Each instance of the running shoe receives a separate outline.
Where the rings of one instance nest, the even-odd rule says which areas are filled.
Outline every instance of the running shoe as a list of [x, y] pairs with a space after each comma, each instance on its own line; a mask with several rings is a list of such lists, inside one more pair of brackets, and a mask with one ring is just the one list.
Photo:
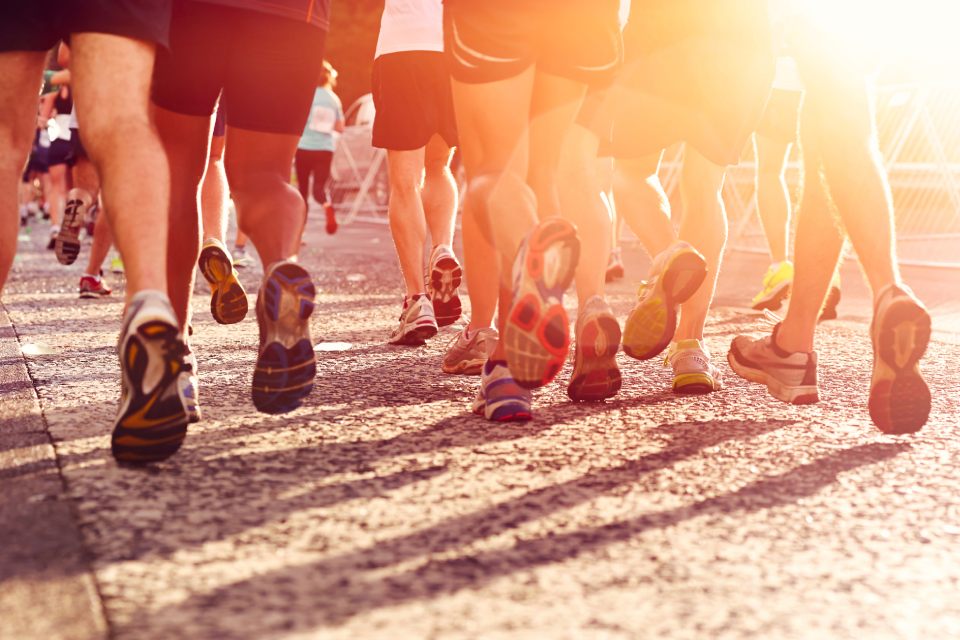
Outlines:
[[199, 269], [211, 287], [211, 300], [210, 307], [213, 318], [220, 324], [234, 324], [243, 320], [248, 310], [248, 302], [245, 290], [240, 283], [229, 252], [221, 241], [212, 237], [204, 243], [199, 258]]
[[438, 327], [434, 312], [433, 304], [424, 293], [405, 298], [399, 321], [398, 328], [393, 331], [388, 341], [391, 345], [416, 346], [423, 346], [426, 340], [435, 336], [438, 331]]
[[883, 433], [900, 434], [917, 432], [926, 422], [931, 408], [931, 393], [918, 365], [928, 345], [931, 332], [931, 318], [923, 305], [905, 285], [891, 285], [877, 296], [871, 328], [874, 361], [869, 400], [869, 412], [874, 423]]
[[609, 283], [622, 278], [625, 276], [625, 268], [622, 259], [621, 247], [614, 247], [611, 251], [605, 276], [605, 281]]
[[57, 259], [61, 264], [69, 265], [74, 263], [80, 251], [80, 233], [86, 223], [87, 214], [93, 202], [92, 196], [86, 191], [75, 187], [68, 192], [62, 224], [57, 234], [55, 242], [55, 251]]
[[602, 297], [594, 296], [585, 303], [578, 317], [575, 334], [574, 365], [572, 375], [566, 393], [573, 401], [598, 401], [607, 399], [617, 394], [622, 386], [621, 374], [617, 365], [616, 356], [620, 346], [621, 331], [618, 323], [610, 307]]
[[473, 413], [484, 416], [489, 421], [502, 422], [527, 421], [532, 418], [531, 405], [532, 396], [530, 390], [518, 384], [511, 375], [505, 361], [488, 360], [482, 369], [480, 389], [473, 405]]
[[330, 236], [336, 233], [338, 229], [338, 222], [337, 222], [335, 210], [332, 204], [328, 203], [323, 206], [326, 219], [326, 231]]
[[432, 303], [438, 327], [448, 326], [459, 320], [462, 309], [458, 291], [462, 276], [462, 269], [454, 254], [448, 246], [438, 245], [431, 253], [429, 264], [429, 278], [427, 284], [427, 293]]
[[111, 269], [112, 273], [117, 274], [123, 274], [125, 270], [123, 261], [120, 256], [114, 256], [111, 260]]
[[819, 321], [835, 319], [838, 318], [837, 307], [841, 299], [840, 277], [838, 270], [833, 276], [826, 300], [820, 314]]
[[98, 298], [108, 296], [113, 292], [104, 283], [101, 277], [85, 275], [81, 277], [79, 285], [79, 297], [87, 299]]
[[312, 390], [316, 374], [316, 360], [310, 330], [309, 319], [314, 310], [316, 291], [309, 273], [296, 262], [282, 261], [273, 264], [266, 273], [257, 298], [256, 313], [260, 331], [259, 353], [253, 379], [252, 395], [254, 404], [259, 411], [272, 414], [286, 413], [299, 407]]
[[202, 416], [199, 404], [199, 389], [197, 371], [198, 371], [197, 358], [190, 348], [189, 343], [185, 341], [184, 367], [180, 374], [178, 382], [181, 400], [188, 413], [189, 419], [189, 423], [196, 423], [200, 421]]
[[448, 374], [471, 375], [480, 375], [488, 354], [492, 352], [498, 338], [497, 329], [489, 328], [480, 329], [469, 334], [466, 326], [451, 341], [442, 363], [442, 370]]
[[233, 264], [236, 269], [245, 268], [253, 264], [253, 258], [248, 253], [245, 245], [236, 246], [232, 252]]
[[179, 449], [186, 435], [189, 415], [180, 395], [180, 376], [185, 368], [184, 357], [186, 348], [180, 334], [175, 315], [166, 295], [160, 291], [147, 290], [135, 294], [128, 305], [118, 345], [121, 373], [121, 403], [112, 436], [112, 452], [117, 461], [133, 463], [155, 462], [168, 458]]
[[57, 237], [59, 234], [59, 227], [52, 226], [50, 230], [50, 235], [46, 249], [50, 250], [55, 250]]
[[789, 295], [794, 275], [794, 267], [791, 261], [785, 260], [770, 265], [763, 279], [762, 290], [751, 300], [751, 308], [758, 310], [768, 309], [772, 311], [778, 310]]
[[722, 376], [719, 369], [712, 364], [710, 355], [699, 339], [687, 339], [672, 343], [665, 361], [673, 368], [673, 392], [680, 394], [704, 394], [720, 390], [722, 386]]
[[562, 303], [563, 293], [573, 280], [580, 248], [576, 227], [561, 218], [550, 218], [539, 223], [522, 243], [514, 263], [513, 272], [513, 301], [508, 314], [503, 336], [507, 362], [517, 384], [530, 389], [546, 385], [558, 374], [566, 359], [570, 342], [568, 317]]
[[637, 304], [628, 317], [624, 327], [623, 344], [625, 353], [633, 358], [644, 360], [655, 357], [668, 347], [676, 331], [679, 305], [688, 300], [699, 289], [707, 274], [706, 260], [698, 251], [684, 241], [678, 241], [655, 258], [650, 270], [650, 277], [639, 286]]
[[818, 385], [817, 356], [815, 352], [807, 353], [789, 353], [780, 348], [776, 343], [776, 336], [781, 326], [778, 322], [770, 335], [757, 339], [746, 336], [737, 336], [732, 342], [728, 357], [728, 362], [735, 373], [744, 379], [766, 385], [771, 395], [784, 402], [795, 404], [809, 404], [819, 402]]

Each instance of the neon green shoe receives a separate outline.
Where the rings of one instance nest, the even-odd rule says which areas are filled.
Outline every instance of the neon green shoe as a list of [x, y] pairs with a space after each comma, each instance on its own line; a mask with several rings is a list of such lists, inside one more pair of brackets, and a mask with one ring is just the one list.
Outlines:
[[791, 261], [785, 260], [769, 266], [763, 280], [763, 289], [752, 299], [751, 308], [758, 310], [768, 309], [772, 311], [778, 310], [789, 295], [790, 289], [794, 275], [794, 267]]
[[719, 369], [712, 364], [709, 352], [704, 348], [699, 339], [685, 339], [670, 345], [664, 364], [669, 364], [672, 368], [674, 373], [673, 388], [674, 393], [683, 394], [704, 394], [719, 390], [722, 386], [722, 375]]

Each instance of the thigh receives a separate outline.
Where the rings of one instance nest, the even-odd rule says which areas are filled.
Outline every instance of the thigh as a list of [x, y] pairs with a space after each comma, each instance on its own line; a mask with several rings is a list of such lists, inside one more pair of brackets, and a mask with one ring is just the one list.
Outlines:
[[257, 132], [301, 136], [306, 123], [322, 65], [325, 46], [325, 32], [318, 28], [298, 21], [244, 10], [230, 10], [237, 21], [237, 31], [231, 38], [223, 95], [229, 109], [226, 115], [226, 123], [230, 127]]
[[158, 50], [153, 76], [152, 100], [154, 104], [168, 111], [182, 115], [207, 117], [212, 116], [223, 86], [226, 66], [224, 30], [229, 24], [221, 24], [220, 8], [201, 2], [177, 2], [174, 8], [170, 32], [171, 47]]
[[[14, 167], [17, 172], [21, 171], [30, 150], [31, 141], [36, 138], [37, 110], [37, 97], [41, 85], [44, 56], [43, 52], [0, 52], [0, 153], [5, 157], [1, 163], [3, 167]], [[7, 154], [12, 154], [8, 161]]]
[[75, 100], [80, 130], [85, 132], [85, 145], [88, 151], [93, 151], [101, 131], [109, 130], [118, 122], [140, 121], [146, 127], [148, 123], [148, 101], [155, 55], [155, 46], [151, 43], [101, 33], [82, 33], [72, 36], [72, 70]]

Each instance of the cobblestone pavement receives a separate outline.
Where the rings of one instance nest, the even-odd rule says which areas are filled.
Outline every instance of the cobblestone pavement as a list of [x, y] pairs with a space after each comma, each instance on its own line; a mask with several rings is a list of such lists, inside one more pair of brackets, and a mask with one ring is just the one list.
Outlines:
[[[122, 638], [747, 638], [944, 638], [960, 636], [960, 439], [958, 435], [960, 340], [940, 325], [924, 363], [933, 391], [933, 412], [926, 428], [916, 437], [883, 437], [871, 424], [865, 406], [871, 358], [866, 325], [853, 310], [820, 329], [822, 403], [802, 408], [787, 406], [733, 375], [722, 358], [735, 333], [765, 330], [757, 317], [730, 307], [717, 308], [706, 338], [725, 372], [725, 389], [706, 397], [674, 397], [660, 361], [637, 362], [620, 355], [625, 387], [616, 399], [600, 405], [571, 405], [558, 382], [537, 393], [533, 423], [489, 424], [468, 412], [478, 379], [442, 375], [438, 364], [452, 329], [420, 349], [389, 347], [384, 341], [399, 312], [399, 278], [386, 229], [353, 225], [331, 239], [314, 230], [302, 255], [322, 291], [312, 326], [318, 341], [350, 343], [319, 353], [317, 388], [304, 407], [286, 416], [257, 415], [248, 396], [258, 330], [252, 317], [233, 327], [216, 326], [199, 291], [195, 327], [204, 420], [192, 428], [182, 451], [168, 462], [141, 470], [118, 467], [109, 455], [109, 431], [119, 392], [115, 346], [121, 308], [120, 286], [110, 300], [79, 301], [75, 293], [80, 267], [61, 268], [37, 238], [25, 240], [4, 303], [23, 350], [64, 484], [61, 500], [72, 507], [85, 562], [55, 565], [64, 581], [90, 567], [111, 637]], [[37, 466], [16, 455], [0, 458], [2, 479], [38, 473]], [[632, 284], [614, 288], [613, 305], [623, 318], [631, 306]], [[49, 562], [42, 573], [6, 571], [8, 581], [51, 580]], [[42, 620], [58, 602], [33, 601], [33, 615]], [[242, 273], [253, 301], [259, 269]], [[24, 446], [6, 435], [0, 451]]]

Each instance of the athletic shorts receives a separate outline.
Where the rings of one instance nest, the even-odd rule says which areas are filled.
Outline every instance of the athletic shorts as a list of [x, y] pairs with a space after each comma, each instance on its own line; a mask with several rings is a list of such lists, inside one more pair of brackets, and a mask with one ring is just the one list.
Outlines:
[[446, 0], [444, 13], [445, 49], [453, 78], [460, 82], [478, 84], [505, 80], [516, 76], [535, 64], [537, 71], [570, 79], [590, 85], [608, 83], [622, 61], [622, 41], [618, 21], [618, 0]]
[[110, 34], [167, 45], [172, 0], [1, 0], [0, 5], [0, 51], [46, 51], [71, 34], [93, 32]]
[[612, 89], [606, 104], [608, 122], [601, 120], [603, 131], [612, 131], [609, 147], [604, 150], [615, 157], [634, 158], [649, 155], [678, 142], [685, 142], [717, 165], [736, 164], [750, 136], [757, 127], [772, 86], [775, 64], [766, 0], [671, 0], [667, 2], [636, 3], [625, 31], [625, 64]]
[[786, 145], [793, 143], [797, 137], [799, 118], [799, 112], [803, 96], [801, 91], [774, 89], [771, 94], [756, 130], [757, 135]]
[[61, 165], [66, 165], [71, 168], [75, 162], [74, 147], [72, 140], [57, 139], [52, 141], [48, 151], [48, 156], [47, 163], [49, 167]]
[[86, 159], [89, 157], [83, 145], [80, 137], [79, 130], [75, 128], [71, 128], [71, 141], [73, 148], [73, 154], [74, 162], [82, 159]]
[[170, 51], [158, 51], [153, 80], [153, 102], [159, 107], [185, 115], [211, 117], [221, 96], [231, 106], [225, 120], [228, 126], [259, 132], [295, 135], [299, 138], [306, 122], [322, 64], [326, 33], [319, 28], [303, 22], [254, 11], [189, 0], [175, 0], [170, 33]]
[[387, 54], [377, 57], [373, 64], [372, 81], [372, 93], [376, 112], [372, 135], [373, 146], [390, 150], [414, 150], [424, 147], [434, 134], [439, 134], [449, 146], [457, 145], [457, 133], [449, 72], [443, 53], [427, 51], [407, 51]]

